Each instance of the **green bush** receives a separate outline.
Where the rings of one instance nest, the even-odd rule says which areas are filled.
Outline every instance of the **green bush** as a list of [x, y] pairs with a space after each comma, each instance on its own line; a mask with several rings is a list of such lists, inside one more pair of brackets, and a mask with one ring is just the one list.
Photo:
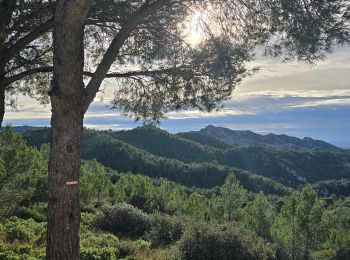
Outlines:
[[4, 222], [3, 227], [5, 233], [5, 237], [7, 242], [11, 243], [17, 240], [18, 241], [22, 242], [41, 241], [45, 235], [45, 228], [46, 224], [44, 223], [37, 223], [32, 219], [25, 220], [17, 218], [18, 217], [13, 217], [8, 220]]
[[102, 213], [96, 218], [95, 225], [100, 229], [111, 232], [115, 234], [128, 236], [133, 237], [141, 236], [145, 234], [145, 232], [149, 231], [151, 227], [151, 217], [142, 211], [130, 205], [125, 203], [121, 203], [113, 206], [106, 207], [102, 209]]
[[81, 246], [84, 247], [112, 247], [118, 250], [119, 246], [119, 240], [117, 237], [112, 234], [108, 233], [94, 233], [90, 231], [87, 231], [82, 233], [81, 238]]
[[151, 242], [144, 240], [140, 239], [133, 242], [134, 247], [138, 250], [147, 251], [149, 251], [151, 246]]
[[214, 259], [228, 260], [235, 259], [249, 260], [252, 259], [275, 259], [275, 251], [272, 245], [266, 242], [262, 239], [235, 227], [228, 225], [212, 225], [194, 224], [187, 230], [169, 254], [168, 258], [173, 259], [209, 260]]
[[336, 260], [349, 259], [350, 259], [350, 247], [346, 248], [344, 248], [337, 251], [336, 256]]
[[179, 217], [175, 216], [171, 216], [163, 214], [153, 214], [152, 225], [152, 230], [148, 233], [148, 237], [152, 242], [153, 246], [166, 245], [172, 244], [180, 239], [183, 233], [184, 228], [184, 224], [183, 220]]
[[81, 227], [87, 229], [91, 229], [93, 227], [94, 223], [96, 220], [96, 215], [92, 214], [93, 213], [81, 212]]
[[134, 256], [141, 251], [146, 252], [150, 252], [151, 242], [144, 240], [140, 239], [135, 241], [129, 240], [122, 240], [120, 243], [120, 250], [119, 259], [135, 259]]
[[46, 223], [37, 223], [32, 219], [28, 219], [26, 220], [15, 217], [12, 217], [4, 221], [0, 226], [0, 260], [34, 260], [45, 259], [45, 246]]
[[134, 241], [130, 240], [121, 240], [120, 243], [120, 252], [119, 257], [121, 257], [123, 259], [127, 257], [135, 254], [137, 250], [137, 248], [135, 246]]
[[112, 260], [117, 259], [117, 255], [115, 253], [115, 249], [113, 248], [81, 248], [80, 253], [81, 260]]
[[[332, 259], [334, 260], [336, 255], [336, 251], [332, 249], [323, 249], [321, 250], [312, 252], [310, 258], [313, 259], [323, 260], [324, 259]], [[347, 259], [345, 258], [340, 258], [343, 259]]]
[[[0, 252], [0, 260], [19, 260], [23, 259], [22, 257], [17, 254], [11, 251], [5, 250], [3, 250], [0, 246], [1, 251]], [[26, 257], [25, 259], [27, 259]]]
[[5, 244], [0, 242], [0, 260], [44, 260], [45, 258], [45, 249], [44, 247], [36, 248], [32, 245], [27, 243], [21, 243]]
[[16, 212], [16, 216], [23, 219], [32, 219], [36, 221], [37, 222], [44, 222], [46, 221], [47, 207], [47, 203], [38, 203], [28, 207], [19, 207], [19, 208]]
[[119, 254], [120, 243], [118, 238], [112, 234], [108, 233], [94, 233], [90, 231], [83, 231], [81, 237], [81, 259], [86, 260], [101, 259], [105, 260], [110, 259], [116, 259]]

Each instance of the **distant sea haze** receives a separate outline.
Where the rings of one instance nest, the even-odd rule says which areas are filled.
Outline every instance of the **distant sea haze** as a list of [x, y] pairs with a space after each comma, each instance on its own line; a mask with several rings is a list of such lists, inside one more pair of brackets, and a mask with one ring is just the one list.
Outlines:
[[[181, 175], [182, 184], [191, 186], [212, 187], [222, 184], [228, 171], [231, 167], [239, 179], [247, 185], [257, 182], [261, 183], [257, 187], [265, 187], [267, 192], [272, 192], [278, 194], [284, 193], [283, 187], [258, 177], [251, 179], [247, 176], [260, 175], [287, 186], [295, 188], [302, 184], [349, 178], [350, 170], [349, 160], [350, 153], [340, 148], [325, 142], [308, 138], [301, 139], [285, 135], [260, 135], [250, 131], [236, 131], [225, 128], [209, 125], [199, 131], [192, 131], [173, 134], [153, 126], [138, 127], [131, 130], [124, 130], [112, 132], [84, 130], [82, 156], [84, 160], [95, 159], [106, 166], [121, 172], [133, 171], [143, 174], [160, 177], [172, 178]], [[28, 145], [37, 147], [50, 142], [50, 128], [43, 128], [23, 133]], [[199, 173], [193, 163], [208, 163]], [[22, 127], [14, 130], [23, 132], [29, 130]], [[207, 177], [213, 178], [211, 182], [202, 183]], [[197, 178], [203, 174], [210, 174], [206, 177]], [[178, 160], [175, 168], [173, 159]], [[188, 175], [189, 168], [194, 175]]]
[[[301, 139], [308, 137], [317, 140], [321, 140], [341, 148], [350, 150], [350, 135], [341, 132], [341, 136], [336, 136], [321, 129], [313, 131], [309, 129], [299, 129], [295, 126], [292, 128], [284, 127], [278, 128], [278, 125], [272, 126], [268, 129], [268, 124], [263, 129], [259, 129], [260, 124], [249, 123], [241, 124], [238, 122], [231, 123], [230, 117], [218, 118], [213, 117], [213, 118], [170, 119], [165, 120], [160, 123], [159, 127], [171, 133], [177, 133], [193, 131], [198, 131], [209, 125], [213, 122], [224, 121], [224, 123], [214, 124], [214, 126], [227, 128], [232, 130], [245, 131], [251, 131], [263, 135], [275, 134], [279, 135], [283, 134], [297, 137]], [[120, 130], [127, 130], [142, 126], [143, 122], [136, 122], [133, 120], [121, 117], [105, 118], [91, 118], [87, 117], [85, 120], [85, 127], [90, 129], [119, 131]], [[35, 128], [40, 127], [49, 127], [49, 119], [34, 119], [32, 120], [24, 120], [24, 122], [30, 124], [21, 124], [22, 120], [13, 120], [10, 122], [6, 120], [4, 125], [10, 124], [15, 127], [22, 127], [25, 129], [33, 127]], [[117, 123], [112, 123], [113, 121]]]
[[[253, 93], [235, 94], [232, 100], [225, 103], [225, 108], [217, 112], [207, 113], [192, 110], [168, 113], [167, 118], [161, 121], [160, 127], [172, 133], [200, 130], [208, 125], [219, 126], [236, 130], [250, 130], [257, 133], [264, 134], [274, 133], [279, 134], [284, 134], [301, 138], [307, 137], [328, 142], [337, 146], [350, 148], [350, 106], [350, 90], [330, 90], [325, 91], [295, 91], [291, 92], [275, 91]], [[84, 124], [86, 128], [119, 130], [134, 128], [143, 124], [121, 115], [120, 111], [110, 109], [109, 101], [94, 103], [85, 117]], [[17, 111], [7, 111], [4, 124], [10, 123], [15, 126], [21, 125], [50, 126], [50, 112], [48, 107], [43, 110], [38, 106], [27, 108], [23, 106]]]
[[[161, 128], [171, 133], [187, 134], [196, 133], [201, 133], [208, 134], [231, 145], [256, 145], [277, 148], [281, 145], [281, 148], [298, 148], [299, 146], [302, 148], [324, 148], [327, 150], [337, 149], [338, 148], [350, 150], [350, 143], [342, 142], [343, 145], [332, 144], [325, 141], [316, 139], [309, 137], [302, 137], [302, 138], [290, 136], [284, 134], [266, 133], [259, 133], [248, 130], [238, 130], [226, 128], [222, 126], [208, 125], [202, 128], [188, 127], [182, 128], [184, 129], [179, 128], [180, 131], [169, 131], [166, 126]], [[130, 127], [120, 127], [120, 125], [94, 125], [86, 128], [101, 130], [110, 130], [115, 131], [128, 130], [142, 126], [142, 124], [134, 121], [130, 123]], [[20, 126], [12, 125], [16, 132], [23, 133], [32, 130], [37, 130], [43, 128], [47, 128], [50, 126], [44, 125], [33, 126], [27, 125]], [[165, 121], [166, 122], [170, 122], [173, 120]]]

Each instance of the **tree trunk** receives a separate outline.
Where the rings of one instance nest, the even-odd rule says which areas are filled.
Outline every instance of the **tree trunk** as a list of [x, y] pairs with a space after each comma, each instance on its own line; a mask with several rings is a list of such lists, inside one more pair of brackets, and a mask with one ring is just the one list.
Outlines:
[[[5, 77], [4, 73], [5, 69], [6, 61], [4, 61], [4, 55], [6, 51], [4, 47], [4, 43], [6, 39], [8, 36], [8, 27], [12, 18], [14, 10], [16, 6], [17, 2], [17, 0], [2, 0], [4, 1], [0, 1], [0, 81]], [[3, 122], [5, 111], [5, 94], [6, 86], [1, 84], [0, 84], [0, 129], [1, 127]]]
[[74, 260], [79, 259], [79, 241], [80, 218], [79, 186], [74, 183], [79, 183], [80, 171], [81, 142], [83, 125], [83, 98], [85, 92], [83, 78], [84, 54], [84, 25], [90, 6], [90, 0], [57, 0], [56, 5], [55, 23], [53, 44], [54, 48], [54, 68], [52, 88], [50, 92], [52, 110], [51, 127], [51, 146], [49, 164], [49, 176], [48, 180], [49, 198], [48, 212], [47, 259], [52, 260]]
[[79, 103], [77, 106], [65, 106], [54, 104], [53, 109], [51, 124], [52, 129], [51, 134], [51, 147], [49, 167], [49, 198], [48, 221], [47, 259], [60, 260], [79, 259], [79, 239], [80, 217], [79, 186], [71, 185], [66, 184], [77, 181], [79, 183], [80, 162], [81, 150], [81, 141], [83, 125], [83, 119]]
[[0, 85], [0, 127], [1, 129], [2, 125], [4, 119], [5, 109], [5, 88], [6, 90], [5, 86]]

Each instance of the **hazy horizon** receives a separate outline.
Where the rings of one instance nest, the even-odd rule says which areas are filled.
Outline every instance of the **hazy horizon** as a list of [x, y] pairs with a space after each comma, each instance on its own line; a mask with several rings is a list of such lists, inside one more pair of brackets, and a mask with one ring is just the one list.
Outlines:
[[[296, 62], [284, 63], [278, 60], [258, 56], [251, 66], [262, 66], [261, 71], [249, 78], [245, 79], [241, 85], [234, 91], [231, 100], [225, 102], [225, 108], [217, 112], [209, 113], [194, 111], [171, 112], [167, 114], [168, 119], [161, 122], [160, 127], [172, 133], [198, 130], [210, 124], [237, 130], [250, 130], [254, 132], [265, 134], [269, 133], [284, 134], [301, 138], [306, 137], [322, 140], [341, 147], [350, 147], [350, 52], [350, 48], [344, 48], [337, 49], [323, 61], [319, 62], [315, 65], [301, 64]], [[86, 127], [100, 129], [129, 129], [141, 125], [130, 119], [121, 115], [120, 111], [110, 110], [110, 103], [113, 93], [113, 80], [107, 80], [105, 89], [91, 106], [84, 121]], [[19, 96], [17, 110], [7, 109], [5, 116], [4, 124], [40, 126], [50, 126], [50, 106], [44, 107], [34, 100], [27, 97]]]

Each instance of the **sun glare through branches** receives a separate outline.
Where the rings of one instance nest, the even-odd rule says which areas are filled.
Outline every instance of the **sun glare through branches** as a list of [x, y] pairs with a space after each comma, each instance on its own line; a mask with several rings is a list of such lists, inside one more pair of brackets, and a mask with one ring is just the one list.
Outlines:
[[186, 36], [186, 40], [191, 46], [195, 47], [207, 38], [208, 36], [205, 28], [208, 23], [209, 19], [208, 13], [203, 11], [198, 10], [194, 10], [191, 15], [186, 22], [185, 31]]

